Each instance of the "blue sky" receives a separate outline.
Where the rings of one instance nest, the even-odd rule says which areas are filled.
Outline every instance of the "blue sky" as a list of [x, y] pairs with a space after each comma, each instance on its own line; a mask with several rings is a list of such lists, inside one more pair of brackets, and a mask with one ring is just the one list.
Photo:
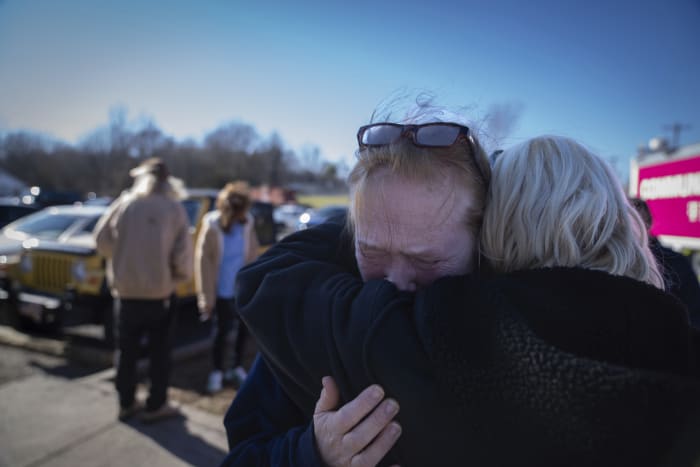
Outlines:
[[663, 126], [677, 121], [692, 127], [681, 134], [681, 143], [700, 142], [700, 0], [636, 1], [592, 0], [584, 2], [565, 0], [422, 1], [382, 2], [190, 0], [96, 2], [92, 0], [0, 0], [0, 130], [29, 129], [44, 132], [74, 144], [108, 119], [110, 109], [120, 105], [128, 109], [129, 119], [151, 118], [166, 133], [180, 139], [197, 138], [233, 119], [251, 123], [265, 136], [276, 130], [290, 148], [297, 150], [307, 144], [318, 144], [325, 159], [352, 162], [357, 126], [367, 123], [376, 105], [399, 90], [430, 90], [444, 106], [467, 108], [466, 119], [480, 121], [493, 105], [515, 104], [521, 109], [516, 128], [503, 146], [543, 133], [562, 134], [581, 140], [606, 158], [616, 158], [623, 173], [639, 145], [655, 136], [671, 134]]

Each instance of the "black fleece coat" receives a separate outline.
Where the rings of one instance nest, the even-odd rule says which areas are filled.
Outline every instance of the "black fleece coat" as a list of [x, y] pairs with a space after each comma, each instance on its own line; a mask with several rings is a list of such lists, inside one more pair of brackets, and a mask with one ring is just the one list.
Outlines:
[[698, 426], [700, 391], [696, 365], [697, 344], [685, 309], [675, 298], [647, 284], [598, 271], [570, 268], [530, 270], [486, 278], [469, 276], [444, 278], [413, 296], [399, 292], [388, 281], [360, 281], [349, 248], [340, 241], [342, 226], [327, 224], [289, 237], [239, 273], [237, 296], [241, 316], [256, 337], [265, 360], [293, 401], [310, 417], [320, 391], [321, 376], [332, 375], [340, 387], [343, 401], [349, 401], [368, 385], [376, 382], [401, 405], [397, 418], [404, 431], [382, 465], [398, 462], [404, 467], [465, 465], [484, 466], [622, 466], [691, 465], [700, 450]]

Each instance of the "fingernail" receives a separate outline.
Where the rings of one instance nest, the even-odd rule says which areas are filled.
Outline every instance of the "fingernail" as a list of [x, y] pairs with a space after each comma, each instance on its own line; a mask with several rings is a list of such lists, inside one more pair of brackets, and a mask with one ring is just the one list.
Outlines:
[[372, 388], [371, 393], [372, 398], [376, 400], [380, 400], [384, 397], [384, 393], [381, 387], [376, 385], [375, 384]]
[[392, 422], [389, 427], [391, 436], [393, 437], [397, 437], [401, 435], [402, 430], [401, 426], [397, 423], [396, 422]]
[[397, 403], [396, 402], [392, 400], [388, 400], [386, 404], [385, 409], [386, 414], [391, 415], [393, 415], [398, 412], [399, 407]]

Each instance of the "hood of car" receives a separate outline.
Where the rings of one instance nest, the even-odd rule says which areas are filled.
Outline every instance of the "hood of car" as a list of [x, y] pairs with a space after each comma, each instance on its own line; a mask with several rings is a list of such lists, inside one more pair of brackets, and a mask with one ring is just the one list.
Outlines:
[[31, 246], [36, 249], [46, 251], [56, 251], [81, 255], [90, 255], [95, 253], [96, 247], [94, 239], [92, 235], [88, 233], [81, 235], [76, 235], [62, 241], [48, 240], [43, 240], [33, 241]]
[[7, 236], [0, 234], [0, 255], [4, 255], [8, 256], [10, 255], [17, 254], [21, 251], [22, 247], [22, 241], [17, 239], [9, 238]]

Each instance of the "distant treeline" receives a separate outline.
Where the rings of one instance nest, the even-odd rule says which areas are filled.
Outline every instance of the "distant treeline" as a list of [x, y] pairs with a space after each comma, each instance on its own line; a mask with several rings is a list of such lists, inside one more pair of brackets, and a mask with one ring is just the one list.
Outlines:
[[253, 186], [265, 184], [284, 187], [298, 185], [319, 186], [328, 191], [338, 191], [344, 188], [344, 181], [339, 175], [344, 169], [322, 160], [318, 148], [311, 146], [302, 149], [300, 155], [284, 147], [281, 138], [275, 134], [263, 139], [254, 127], [248, 124], [235, 122], [220, 127], [205, 136], [202, 142], [189, 141], [179, 142], [164, 133], [152, 123], [147, 123], [136, 129], [130, 129], [125, 124], [124, 113], [112, 117], [109, 126], [95, 131], [78, 144], [70, 145], [50, 139], [40, 134], [24, 131], [0, 135], [0, 168], [31, 186], [39, 186], [46, 189], [78, 191], [82, 193], [94, 192], [99, 196], [114, 196], [132, 183], [127, 172], [145, 158], [159, 157], [165, 160], [173, 175], [184, 180], [187, 186], [219, 188], [231, 180], [246, 180]]

